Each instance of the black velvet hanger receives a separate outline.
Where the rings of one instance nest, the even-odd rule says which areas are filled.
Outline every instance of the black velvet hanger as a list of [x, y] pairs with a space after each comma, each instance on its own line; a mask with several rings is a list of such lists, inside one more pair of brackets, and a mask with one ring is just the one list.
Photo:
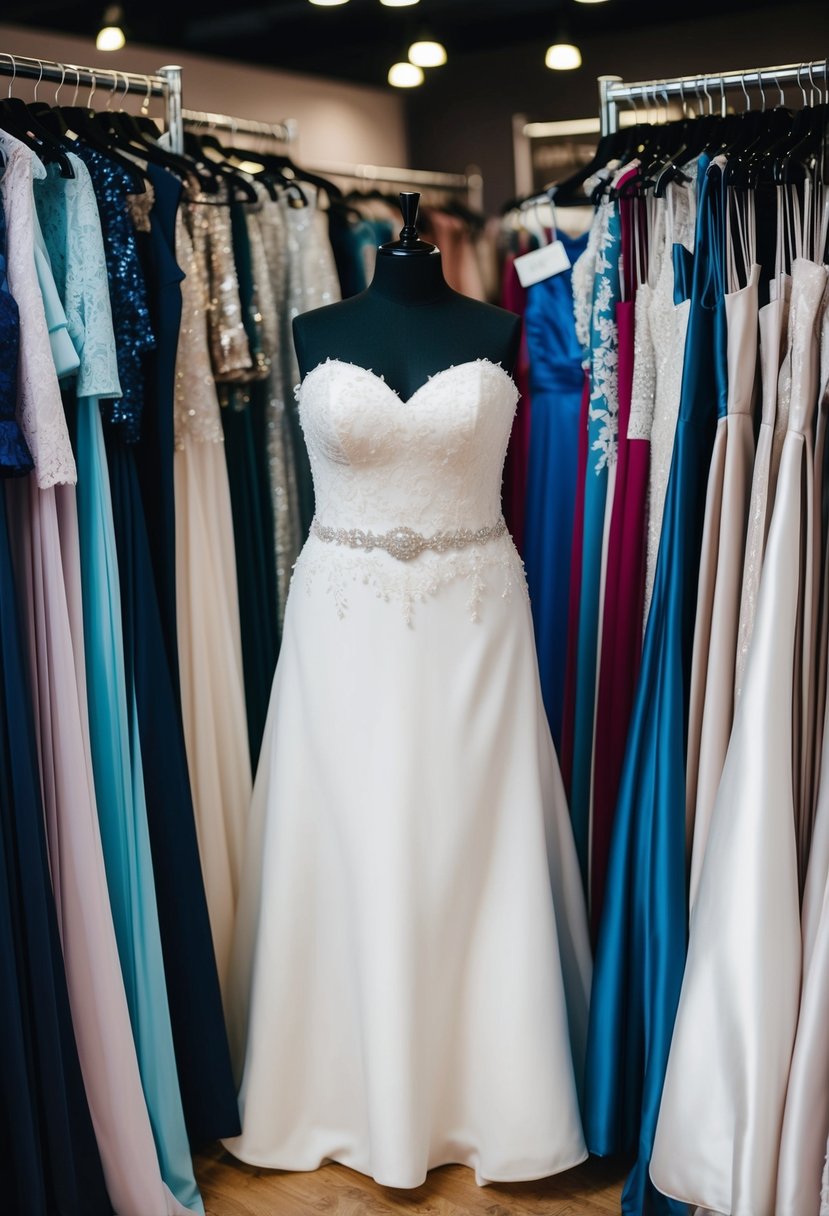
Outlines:
[[68, 178], [74, 177], [74, 171], [62, 145], [52, 132], [40, 122], [36, 113], [22, 99], [12, 96], [0, 99], [0, 126], [36, 153], [44, 164], [55, 163], [59, 165], [61, 176]]

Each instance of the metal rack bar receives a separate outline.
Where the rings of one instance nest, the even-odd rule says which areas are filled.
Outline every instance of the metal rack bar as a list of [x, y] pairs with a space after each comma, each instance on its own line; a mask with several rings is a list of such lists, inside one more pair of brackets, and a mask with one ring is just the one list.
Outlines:
[[180, 151], [183, 145], [181, 134], [181, 68], [175, 64], [163, 67], [155, 74], [148, 75], [111, 69], [86, 67], [78, 65], [15, 55], [0, 51], [0, 77], [26, 79], [41, 82], [67, 83], [73, 87], [95, 89], [101, 81], [112, 77], [120, 95], [139, 94], [145, 97], [162, 97], [165, 103], [165, 126], [169, 133], [171, 150]]
[[331, 176], [401, 185], [419, 186], [441, 190], [461, 190], [467, 192], [470, 207], [481, 211], [483, 194], [483, 179], [477, 167], [471, 166], [466, 174], [418, 170], [369, 164], [343, 164], [334, 162], [314, 165], [314, 171]]
[[217, 113], [186, 109], [181, 112], [184, 123], [189, 126], [208, 126], [232, 133], [267, 138], [284, 143], [290, 143], [296, 141], [298, 130], [296, 120], [290, 119], [277, 123], [260, 122], [255, 120], [234, 117]]
[[[351, 164], [333, 162], [312, 165], [312, 171], [327, 176], [413, 186], [421, 186], [444, 190], [461, 190], [467, 192], [470, 206], [478, 210], [482, 210], [483, 180], [477, 168], [472, 166], [466, 174], [457, 174], [413, 170], [397, 167], [379, 166], [367, 163]], [[267, 123], [215, 113], [186, 109], [181, 112], [185, 126], [207, 126], [237, 134], [269, 138], [284, 143], [295, 142], [298, 132], [298, 124], [291, 118], [280, 123]]]
[[621, 102], [654, 99], [700, 97], [720, 93], [724, 96], [726, 90], [739, 89], [744, 93], [750, 87], [776, 86], [780, 88], [793, 84], [800, 88], [813, 88], [815, 77], [827, 78], [827, 59], [816, 61], [755, 69], [736, 70], [646, 81], [626, 82], [617, 76], [599, 76], [599, 107], [602, 135], [617, 130], [619, 122], [618, 107]]

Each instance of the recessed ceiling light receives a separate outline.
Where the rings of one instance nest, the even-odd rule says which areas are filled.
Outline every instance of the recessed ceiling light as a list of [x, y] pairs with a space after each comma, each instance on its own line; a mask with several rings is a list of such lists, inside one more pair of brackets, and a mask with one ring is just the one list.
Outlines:
[[408, 57], [410, 62], [422, 68], [429, 68], [441, 66], [447, 62], [447, 54], [445, 48], [440, 42], [425, 39], [414, 42], [409, 48]]
[[419, 0], [381, 0], [382, 4], [387, 7], [405, 7], [413, 5], [419, 2]]
[[557, 42], [546, 49], [545, 62], [547, 67], [553, 70], [572, 70], [581, 66], [582, 60], [579, 48], [573, 44], [565, 42]]
[[417, 87], [423, 83], [424, 79], [423, 70], [415, 64], [407, 62], [397, 62], [388, 71], [388, 83], [394, 87], [405, 88]]
[[124, 13], [121, 5], [115, 4], [107, 7], [104, 11], [100, 28], [96, 37], [96, 49], [108, 52], [119, 50], [125, 45], [126, 39], [123, 27]]

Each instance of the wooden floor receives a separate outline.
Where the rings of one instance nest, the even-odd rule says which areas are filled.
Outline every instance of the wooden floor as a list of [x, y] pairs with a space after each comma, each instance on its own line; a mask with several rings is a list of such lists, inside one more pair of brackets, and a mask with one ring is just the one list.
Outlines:
[[396, 1190], [379, 1186], [370, 1179], [343, 1166], [331, 1164], [308, 1174], [268, 1171], [242, 1165], [218, 1147], [196, 1159], [196, 1169], [208, 1216], [392, 1216], [396, 1214], [439, 1216], [619, 1216], [623, 1166], [595, 1159], [565, 1174], [535, 1182], [477, 1187], [472, 1170], [459, 1166], [446, 1166], [431, 1172], [426, 1183], [416, 1190]]

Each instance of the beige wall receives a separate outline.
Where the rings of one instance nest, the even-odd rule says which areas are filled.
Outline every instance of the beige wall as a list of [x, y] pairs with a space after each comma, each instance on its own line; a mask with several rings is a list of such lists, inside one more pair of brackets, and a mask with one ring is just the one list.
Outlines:
[[[0, 52], [141, 72], [153, 72], [163, 64], [178, 63], [184, 68], [184, 105], [189, 108], [220, 112], [267, 122], [293, 118], [300, 124], [297, 157], [307, 164], [330, 162], [368, 162], [393, 166], [407, 166], [408, 160], [402, 98], [386, 90], [327, 81], [284, 71], [271, 70], [152, 47], [129, 45], [117, 53], [97, 52], [93, 40], [0, 25]], [[52, 97], [53, 93], [42, 87], [39, 96], [46, 99]], [[60, 101], [71, 101], [72, 93], [63, 91]], [[19, 95], [25, 96], [29, 85], [18, 86]]]

